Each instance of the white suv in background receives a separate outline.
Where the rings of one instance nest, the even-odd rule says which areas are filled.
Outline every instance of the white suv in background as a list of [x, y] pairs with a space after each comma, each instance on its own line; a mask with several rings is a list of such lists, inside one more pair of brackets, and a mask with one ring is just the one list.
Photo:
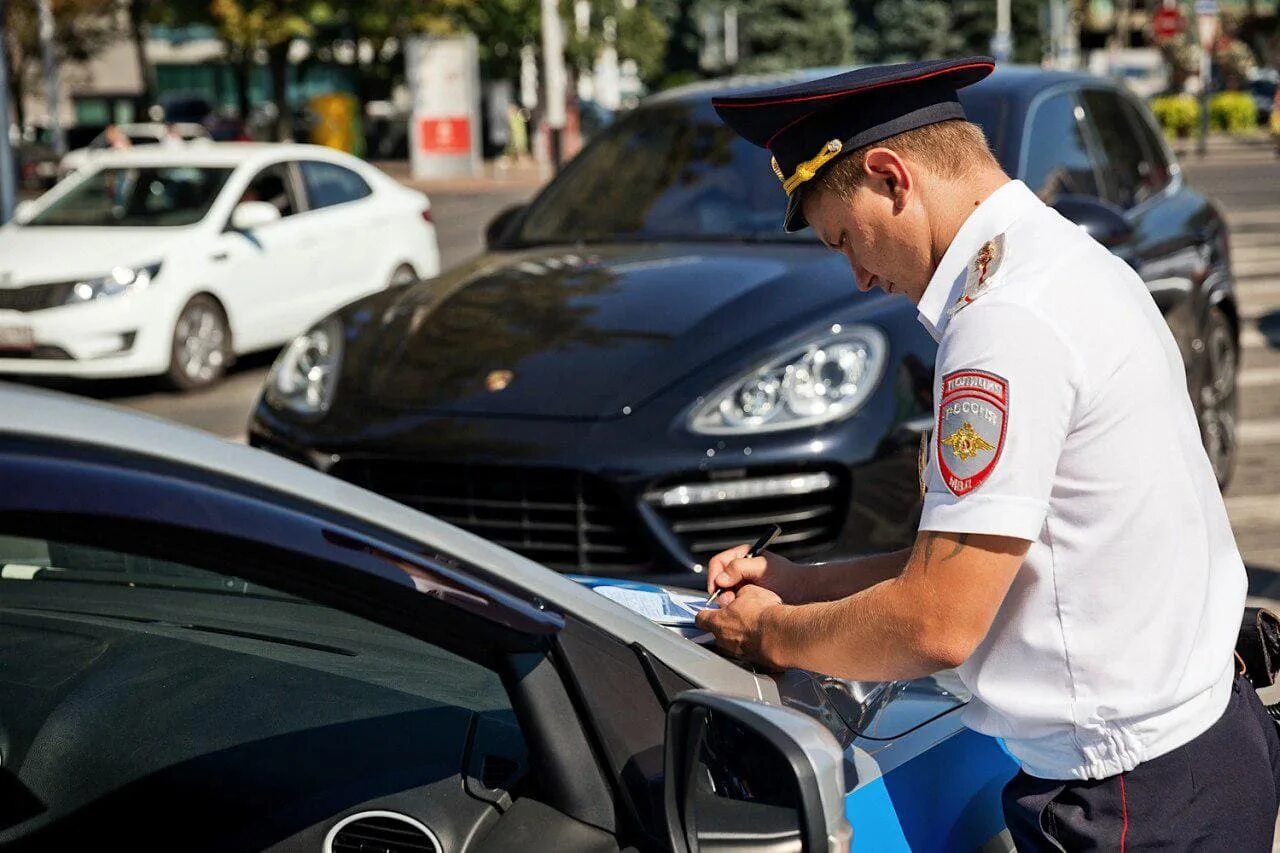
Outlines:
[[178, 389], [202, 388], [219, 380], [236, 355], [281, 345], [307, 329], [314, 320], [363, 295], [393, 285], [438, 274], [439, 250], [428, 199], [357, 158], [315, 145], [212, 143], [200, 146], [152, 147], [105, 153], [37, 201], [20, 204], [16, 220], [0, 229], [0, 374], [93, 377], [164, 375]]

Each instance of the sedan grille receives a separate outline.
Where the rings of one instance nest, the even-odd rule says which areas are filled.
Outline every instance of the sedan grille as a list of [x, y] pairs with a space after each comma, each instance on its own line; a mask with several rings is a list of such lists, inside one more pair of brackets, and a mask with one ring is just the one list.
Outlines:
[[657, 487], [645, 496], [697, 562], [705, 565], [710, 558], [721, 551], [753, 540], [772, 523], [780, 524], [782, 533], [769, 550], [792, 559], [810, 557], [829, 549], [839, 537], [846, 513], [848, 487], [836, 472], [747, 472], [720, 472], [701, 480], [682, 479], [678, 484]]
[[41, 284], [11, 289], [0, 289], [0, 310], [14, 310], [22, 312], [32, 312], [60, 306], [65, 303], [75, 283], [71, 282], [50, 284]]
[[634, 573], [652, 569], [653, 559], [637, 519], [627, 511], [620, 497], [604, 483], [581, 472], [477, 466], [440, 466], [395, 459], [349, 459], [340, 461], [330, 473], [461, 527], [551, 568], [590, 574]]

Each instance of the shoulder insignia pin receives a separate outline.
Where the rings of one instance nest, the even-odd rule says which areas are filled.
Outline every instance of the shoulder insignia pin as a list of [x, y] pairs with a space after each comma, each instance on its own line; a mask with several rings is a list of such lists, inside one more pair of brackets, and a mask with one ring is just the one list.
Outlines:
[[966, 275], [966, 280], [962, 294], [948, 310], [949, 316], [953, 316], [988, 290], [1005, 254], [1005, 235], [1001, 234], [983, 244], [969, 264]]

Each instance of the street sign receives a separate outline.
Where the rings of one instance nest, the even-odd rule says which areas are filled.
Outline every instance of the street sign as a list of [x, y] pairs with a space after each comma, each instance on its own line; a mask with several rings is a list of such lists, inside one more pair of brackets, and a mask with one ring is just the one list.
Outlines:
[[1152, 20], [1153, 33], [1156, 40], [1162, 42], [1170, 40], [1178, 36], [1184, 30], [1184, 20], [1176, 6], [1162, 6], [1155, 13]]
[[1218, 3], [1214, 0], [1196, 0], [1194, 7], [1196, 16], [1217, 16], [1218, 12]]

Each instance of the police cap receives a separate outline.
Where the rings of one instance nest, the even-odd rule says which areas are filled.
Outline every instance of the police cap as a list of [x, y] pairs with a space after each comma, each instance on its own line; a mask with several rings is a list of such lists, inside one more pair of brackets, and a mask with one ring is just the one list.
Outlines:
[[738, 134], [773, 153], [773, 168], [789, 198], [784, 224], [785, 231], [798, 231], [807, 226], [801, 210], [803, 185], [840, 156], [900, 133], [945, 120], [966, 118], [956, 90], [985, 78], [994, 69], [994, 60], [986, 56], [959, 59], [937, 60], [862, 68], [824, 78], [746, 95], [712, 99], [718, 115]]

